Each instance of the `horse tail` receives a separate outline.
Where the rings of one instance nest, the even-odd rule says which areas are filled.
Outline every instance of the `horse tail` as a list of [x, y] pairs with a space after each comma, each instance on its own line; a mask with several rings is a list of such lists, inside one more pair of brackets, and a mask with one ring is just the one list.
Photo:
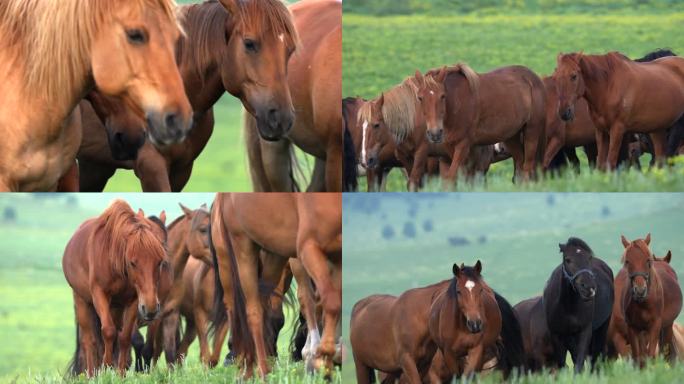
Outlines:
[[498, 366], [503, 372], [506, 379], [515, 369], [519, 372], [524, 372], [525, 364], [524, 360], [525, 356], [521, 327], [518, 319], [512, 307], [505, 298], [494, 292], [496, 301], [499, 307], [502, 316], [501, 343], [497, 346]]
[[67, 375], [76, 376], [85, 370], [84, 369], [80, 356], [80, 344], [81, 346], [80, 339], [80, 328], [76, 320], [76, 330], [75, 334], [76, 344], [74, 355], [68, 366], [67, 371]]
[[291, 335], [289, 351], [291, 352], [291, 359], [296, 362], [303, 360], [302, 352], [305, 345], [308, 334], [307, 324], [305, 318], [301, 312], [299, 312], [295, 328]]
[[347, 122], [345, 118], [344, 125], [344, 140], [343, 144], [344, 152], [344, 174], [343, 187], [345, 192], [356, 191], [358, 188], [356, 156], [354, 145], [350, 132], [347, 126]]
[[212, 313], [209, 328], [209, 334], [214, 335], [217, 329], [219, 329], [224, 325], [227, 320], [226, 308], [224, 301], [224, 293], [220, 278], [219, 271], [218, 261], [211, 233], [212, 234], [211, 219], [208, 228], [208, 239], [210, 252], [212, 257], [214, 272], [214, 297]]

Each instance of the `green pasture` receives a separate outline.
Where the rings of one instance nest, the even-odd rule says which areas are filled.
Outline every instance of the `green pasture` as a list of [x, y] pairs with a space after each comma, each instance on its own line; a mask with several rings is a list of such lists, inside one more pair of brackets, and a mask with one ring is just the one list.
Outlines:
[[[61, 270], [61, 260], [64, 247], [77, 227], [86, 219], [97, 215], [116, 197], [126, 199], [134, 209], [142, 208], [148, 216], [166, 210], [168, 223], [180, 215], [179, 201], [193, 210], [203, 203], [210, 205], [214, 194], [198, 194], [192, 193], [155, 195], [105, 193], [81, 195], [41, 194], [16, 194], [0, 196], [0, 241], [3, 245], [0, 260], [0, 383], [60, 383], [75, 349], [75, 326], [72, 293]], [[128, 381], [140, 383], [164, 382], [175, 383], [196, 383], [203, 382], [230, 383], [236, 381], [235, 367], [205, 370], [199, 362], [198, 341], [192, 345], [185, 368], [169, 372], [162, 358], [161, 366], [149, 375], [134, 374]], [[274, 374], [268, 378], [271, 382], [313, 383], [322, 381], [321, 377], [304, 375], [303, 364], [290, 361], [288, 350], [293, 312], [286, 311], [286, 326], [279, 337], [279, 353], [281, 358], [275, 362]], [[111, 383], [120, 381], [116, 374], [108, 373], [92, 382]], [[7, 208], [14, 209], [15, 220], [8, 219]], [[83, 377], [72, 382], [86, 382]], [[224, 356], [228, 349], [224, 346]]]
[[[343, 242], [344, 256], [343, 337], [347, 342], [351, 309], [357, 301], [371, 294], [399, 294], [408, 289], [424, 286], [450, 278], [453, 263], [473, 265], [478, 259], [482, 261], [484, 280], [513, 305], [524, 299], [540, 294], [550, 273], [561, 261], [558, 244], [573, 236], [581, 238], [591, 246], [597, 256], [609, 264], [615, 274], [619, 271], [623, 247], [620, 241], [621, 233], [630, 239], [641, 238], [650, 232], [652, 236], [651, 248], [655, 255], [662, 256], [669, 250], [673, 252], [672, 265], [679, 274], [684, 273], [684, 243], [681, 239], [681, 227], [684, 215], [684, 194], [590, 193], [495, 193], [401, 194], [386, 193], [382, 194], [344, 194]], [[633, 382], [670, 383], [681, 382], [684, 365], [671, 369], [659, 361], [637, 378], [638, 371], [625, 361], [606, 366], [598, 375], [583, 375], [580, 380], [567, 370], [557, 376], [558, 382], [589, 382], [604, 383]], [[354, 382], [354, 366], [351, 357], [343, 368], [344, 382]], [[549, 377], [542, 375], [522, 378], [518, 382], [533, 383], [548, 382]], [[449, 238], [459, 238], [462, 245], [454, 246]], [[483, 382], [497, 382], [494, 377]]]
[[[670, 48], [676, 52], [684, 52], [684, 40], [679, 37], [684, 21], [682, 2], [652, 1], [638, 2], [614, 0], [605, 4], [641, 4], [616, 10], [597, 5], [602, 2], [584, 1], [584, 11], [568, 12], [570, 2], [551, 0], [552, 12], [544, 13], [545, 8], [531, 5], [545, 3], [539, 1], [471, 2], [475, 4], [499, 4], [490, 12], [459, 13], [457, 8], [470, 2], [433, 1], [399, 2], [416, 6], [411, 11], [420, 11], [420, 7], [431, 7], [429, 11], [408, 15], [376, 16], [392, 14], [390, 8], [371, 2], [345, 1], [343, 51], [343, 95], [373, 98], [415, 72], [461, 62], [467, 63], [478, 72], [485, 72], [503, 66], [517, 64], [528, 66], [542, 76], [553, 73], [558, 52], [583, 51], [587, 53], [603, 53], [616, 50], [636, 59], [657, 48]], [[486, 183], [481, 180], [469, 186], [460, 183], [457, 190], [495, 191], [679, 191], [684, 186], [682, 160], [677, 158], [671, 168], [642, 173], [633, 171], [610, 175], [590, 172], [582, 151], [578, 151], [582, 160], [581, 175], [564, 174], [559, 180], [547, 178], [524, 186], [512, 185], [512, 160], [493, 165]], [[389, 176], [388, 191], [406, 191], [406, 182], [400, 171], [394, 169]], [[439, 183], [430, 183], [426, 190], [443, 190]], [[360, 182], [360, 190], [366, 190], [364, 177]], [[525, 5], [513, 13], [515, 3]], [[646, 155], [640, 160], [646, 165], [650, 156]], [[371, 9], [375, 5], [381, 8], [377, 13]]]

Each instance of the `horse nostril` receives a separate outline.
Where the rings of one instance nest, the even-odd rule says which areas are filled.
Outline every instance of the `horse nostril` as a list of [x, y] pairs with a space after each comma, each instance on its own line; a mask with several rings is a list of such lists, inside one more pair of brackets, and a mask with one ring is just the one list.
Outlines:
[[147, 312], [146, 309], [145, 305], [143, 304], [141, 304], [140, 308], [140, 312], [141, 310], [142, 314], [145, 314]]
[[177, 114], [173, 113], [169, 113], [165, 115], [164, 120], [165, 124], [167, 128], [175, 127], [177, 123], [178, 119], [178, 118]]

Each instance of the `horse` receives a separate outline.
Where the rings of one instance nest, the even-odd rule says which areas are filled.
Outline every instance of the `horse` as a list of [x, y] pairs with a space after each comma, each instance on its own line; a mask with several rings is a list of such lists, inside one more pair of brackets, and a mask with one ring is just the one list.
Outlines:
[[180, 317], [179, 311], [185, 292], [189, 288], [184, 282], [184, 272], [187, 263], [191, 256], [207, 263], [213, 263], [208, 247], [208, 230], [210, 218], [207, 206], [203, 204], [199, 209], [192, 210], [183, 205], [179, 204], [183, 214], [170, 223], [167, 229], [168, 233], [168, 260], [172, 274], [171, 288], [162, 299], [161, 314], [156, 324], [148, 326], [148, 336], [146, 342], [146, 349], [151, 352], [151, 358], [156, 362], [161, 354], [162, 346], [165, 353], [165, 358], [168, 365], [181, 363], [180, 356], [176, 351], [179, 341], [177, 339]]
[[55, 190], [59, 179], [74, 167], [76, 154], [81, 141], [80, 112], [77, 107], [82, 97], [95, 87], [105, 95], [126, 95], [146, 114], [151, 140], [163, 144], [182, 141], [191, 126], [191, 110], [173, 56], [173, 44], [180, 35], [173, 0], [93, 0], [85, 6], [81, 0], [47, 1], [6, 0], [0, 4], [0, 34], [4, 37], [0, 47], [0, 83], [4, 86], [0, 103], [0, 124], [12, 140], [4, 140], [0, 152], [0, 190], [13, 191]]
[[344, 191], [355, 191], [358, 187], [357, 175], [358, 175], [357, 155], [361, 140], [358, 135], [352, 133], [355, 123], [357, 119], [358, 111], [361, 106], [366, 100], [359, 97], [350, 97], [342, 99], [342, 110], [344, 130], [343, 146], [344, 154]]
[[525, 367], [532, 372], [537, 372], [550, 365], [553, 360], [554, 356], [550, 333], [547, 324], [542, 296], [534, 296], [536, 297], [524, 300], [514, 306], [514, 310], [519, 320], [523, 339], [525, 355]]
[[[398, 297], [389, 295], [372, 295], [357, 302], [352, 309], [350, 328], [350, 341], [356, 369], [357, 383], [370, 383], [375, 381], [375, 369], [387, 375], [383, 382], [392, 382], [400, 378], [407, 382], [418, 383], [429, 374], [433, 358], [439, 349], [438, 344], [442, 344], [441, 352], [453, 357], [453, 352], [462, 353], [472, 348], [468, 345], [475, 339], [491, 341], [491, 332], [496, 330], [494, 338], [498, 338], [501, 330], [502, 347], [497, 351], [500, 361], [520, 362], [522, 343], [518, 322], [509, 304], [506, 310], [505, 301], [484, 284], [475, 292], [474, 276], [479, 276], [474, 267], [459, 268], [455, 263], [451, 271], [455, 275], [450, 279], [424, 287], [407, 290]], [[459, 340], [454, 339], [454, 321], [459, 322], [459, 334], [466, 345], [457, 345]], [[477, 356], [477, 348], [467, 366], [473, 369], [479, 367], [482, 362], [474, 361]], [[465, 304], [483, 301], [480, 312]], [[449, 307], [454, 311], [450, 315], [451, 319], [443, 317], [445, 307]], [[454, 366], [448, 363], [448, 375], [454, 375]], [[507, 369], [513, 369], [519, 363], [512, 363]], [[444, 331], [439, 335], [440, 326]], [[502, 328], [502, 314], [503, 324], [509, 324]]]
[[559, 244], [562, 260], [560, 265], [555, 268], [546, 284], [542, 297], [544, 312], [553, 350], [553, 364], [558, 368], [565, 367], [566, 353], [570, 352], [576, 373], [584, 369], [585, 358], [590, 358], [592, 367], [604, 353], [607, 333], [614, 299], [613, 282], [613, 273], [606, 263], [596, 257], [590, 247], [581, 239], [572, 237], [564, 244]]
[[292, 143], [315, 158], [315, 165], [308, 191], [340, 192], [342, 188], [342, 116], [340, 102], [342, 98], [341, 86], [342, 82], [342, 4], [336, 0], [300, 1], [290, 6], [297, 30], [301, 32], [301, 48], [289, 63], [288, 77], [296, 118], [291, 130], [280, 136], [266, 137], [258, 135], [254, 127], [254, 119], [246, 116], [243, 128], [248, 154], [251, 177], [254, 191], [295, 191], [298, 187], [293, 177], [294, 168]]
[[[335, 335], [339, 320], [341, 303], [341, 194], [331, 193], [317, 193], [297, 194], [289, 193], [265, 194], [253, 193], [249, 194], [217, 194], [211, 213], [211, 239], [218, 276], [216, 291], [224, 292], [222, 300], [227, 311], [232, 337], [232, 349], [245, 366], [244, 376], [252, 376], [255, 361], [262, 378], [270, 371], [265, 356], [274, 354], [273, 347], [273, 330], [263, 324], [270, 324], [272, 310], [269, 305], [270, 290], [260, 292], [259, 285], [260, 278], [266, 281], [280, 281], [289, 258], [298, 258], [313, 281], [320, 296], [324, 312], [324, 326], [320, 344], [316, 353], [329, 372], [336, 349], [336, 339]], [[260, 262], [260, 254], [264, 251], [269, 257]], [[277, 220], [273, 220], [272, 212], [278, 212]]]
[[417, 94], [426, 123], [426, 138], [433, 143], [444, 143], [451, 154], [451, 163], [445, 179], [454, 184], [460, 168], [474, 145], [493, 145], [503, 141], [513, 158], [516, 176], [522, 172], [524, 181], [534, 178], [538, 161], [542, 160], [545, 142], [544, 137], [546, 118], [545, 112], [546, 94], [544, 85], [537, 75], [526, 67], [520, 66], [503, 67], [484, 74], [478, 74], [465, 64], [461, 63], [454, 66], [431, 71], [425, 76], [416, 71], [418, 86]]
[[619, 151], [625, 133], [646, 133], [650, 135], [654, 145], [656, 163], [662, 165], [665, 159], [666, 141], [666, 130], [682, 117], [684, 110], [684, 59], [677, 57], [667, 57], [646, 63], [634, 62], [618, 52], [612, 52], [602, 55], [586, 55], [582, 53], [559, 54], [553, 76], [557, 83], [559, 98], [558, 114], [563, 121], [573, 120], [576, 100], [581, 96], [587, 100], [592, 118], [597, 129], [596, 138], [598, 149], [597, 161], [599, 169], [616, 169]]
[[[176, 58], [189, 99], [194, 111], [194, 127], [182, 145], [155, 146], [152, 142], [145, 142], [136, 161], [117, 161], [103, 151], [105, 140], [100, 123], [90, 118], [84, 129], [88, 134], [79, 152], [82, 189], [90, 191], [101, 191], [117, 168], [134, 169], [144, 191], [181, 191], [187, 183], [195, 161], [210, 139], [214, 126], [213, 106], [226, 91], [239, 99], [246, 110], [257, 118], [258, 131], [269, 137], [290, 129], [294, 118], [290, 89], [287, 82], [288, 62], [299, 44], [299, 39], [289, 10], [278, 0], [251, 1], [221, 0], [179, 7], [179, 11], [186, 34], [176, 45]], [[115, 112], [132, 114], [131, 109]], [[316, 7], [299, 7], [306, 9]]]
[[[112, 366], [114, 349], [118, 333], [118, 372], [123, 374], [128, 364], [132, 335], [137, 326], [138, 314], [144, 321], [153, 321], [160, 313], [160, 303], [158, 297], [158, 286], [161, 278], [168, 270], [162, 232], [152, 220], [146, 218], [141, 209], [136, 215], [127, 203], [116, 199], [99, 217], [87, 220], [78, 228], [65, 248], [62, 264], [65, 277], [73, 291], [77, 325], [77, 337], [81, 342], [77, 345], [74, 360], [73, 373], [81, 372], [79, 353], [83, 352], [86, 362], [85, 372], [91, 377], [95, 374], [97, 346], [104, 344], [103, 366]], [[101, 339], [97, 340], [95, 336], [99, 330], [94, 329], [95, 319], [101, 324]]]
[[673, 324], [682, 307], [682, 294], [678, 282], [676, 272], [669, 266], [670, 252], [661, 261], [655, 258], [649, 248], [651, 238], [650, 233], [643, 239], [638, 239], [631, 242], [621, 235], [621, 241], [625, 250], [622, 257], [623, 267], [618, 274], [615, 281], [616, 294], [610, 330], [610, 339], [613, 347], [619, 355], [626, 356], [631, 351], [632, 358], [643, 367], [645, 357], [655, 358], [657, 346], [672, 363], [677, 356], [673, 338]]

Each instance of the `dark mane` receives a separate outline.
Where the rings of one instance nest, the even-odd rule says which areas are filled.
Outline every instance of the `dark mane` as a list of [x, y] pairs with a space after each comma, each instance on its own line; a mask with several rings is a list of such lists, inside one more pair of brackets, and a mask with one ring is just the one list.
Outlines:
[[566, 245], [568, 246], [572, 246], [580, 248], [585, 250], [593, 255], [593, 251], [586, 242], [581, 239], [574, 237], [570, 237], [567, 242]]
[[[468, 279], [472, 280], [476, 282], [481, 282], [481, 275], [476, 271], [474, 267], [466, 266], [460, 268], [460, 274], [464, 275]], [[453, 298], [457, 296], [457, 289], [458, 279], [455, 277], [453, 277], [450, 282], [449, 286], [447, 290], [448, 295]]]
[[183, 214], [181, 215], [175, 219], [168, 225], [167, 229], [170, 230], [176, 225], [180, 222], [185, 218], [185, 215]]
[[633, 61], [640, 62], [649, 62], [663, 57], [676, 56], [677, 56], [673, 51], [668, 48], [659, 48], [641, 57], [643, 58], [636, 59]]

